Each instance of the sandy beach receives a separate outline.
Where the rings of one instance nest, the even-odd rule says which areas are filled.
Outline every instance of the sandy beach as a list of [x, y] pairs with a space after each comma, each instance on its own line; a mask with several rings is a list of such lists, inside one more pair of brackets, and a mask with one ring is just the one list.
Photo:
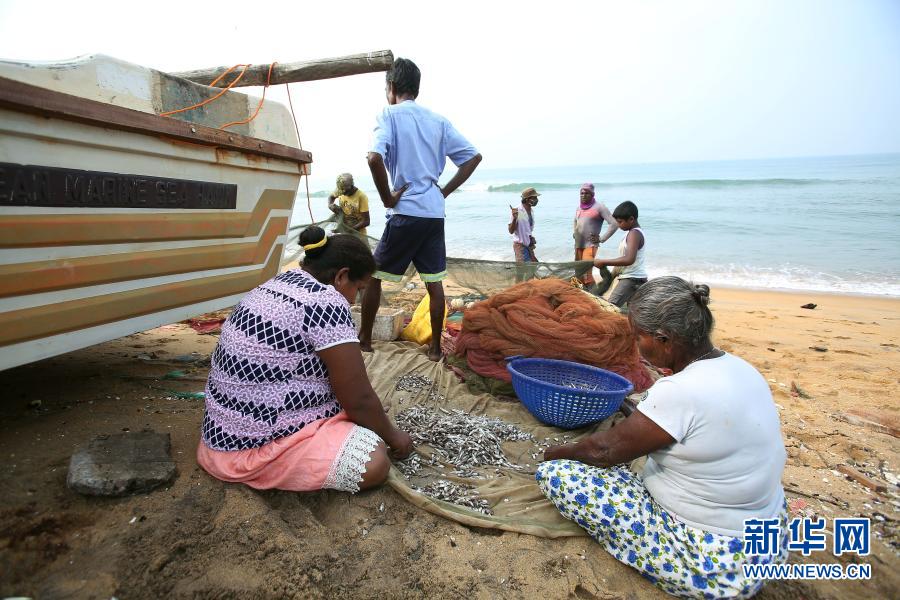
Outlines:
[[[4, 401], [0, 407], [0, 470], [4, 496], [0, 517], [0, 595], [45, 598], [266, 598], [351, 597], [374, 598], [656, 598], [664, 595], [586, 538], [549, 539], [466, 526], [420, 511], [387, 487], [353, 496], [330, 491], [308, 494], [261, 492], [216, 481], [197, 468], [194, 457], [203, 410], [202, 401], [174, 397], [173, 392], [202, 391], [216, 335], [200, 335], [185, 324], [173, 324], [0, 373]], [[900, 589], [898, 474], [900, 470], [900, 370], [900, 299], [716, 288], [712, 292], [717, 345], [752, 362], [769, 381], [780, 411], [788, 461], [783, 483], [794, 510], [821, 517], [864, 516], [873, 518], [872, 556], [857, 561], [873, 565], [870, 582], [779, 582], [765, 587], [760, 598], [890, 598]], [[97, 435], [146, 429], [170, 433], [179, 475], [170, 486], [143, 495], [114, 499], [85, 498], [65, 488], [68, 462], [73, 451]], [[792, 557], [791, 562], [849, 562], [825, 552]], [[176, 368], [188, 375], [174, 381], [161, 378]]]

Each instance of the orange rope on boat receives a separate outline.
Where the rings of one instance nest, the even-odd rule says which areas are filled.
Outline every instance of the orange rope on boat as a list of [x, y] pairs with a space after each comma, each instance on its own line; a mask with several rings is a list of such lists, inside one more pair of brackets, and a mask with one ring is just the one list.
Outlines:
[[294, 109], [291, 96], [290, 85], [289, 83], [285, 83], [285, 87], [286, 89], [289, 102], [289, 106], [298, 139], [298, 143], [301, 150], [302, 150], [302, 141], [300, 135], [299, 128]]
[[311, 200], [310, 196], [308, 179], [308, 175], [305, 175], [304, 178], [306, 190], [307, 204], [311, 222], [313, 225], [317, 225], [317, 223], [313, 216], [311, 206]]
[[[289, 102], [289, 106], [296, 132], [300, 149], [302, 150], [302, 141], [300, 135], [298, 123], [294, 109], [291, 96], [290, 85], [289, 83], [285, 83], [285, 85]], [[311, 205], [311, 200], [309, 190], [308, 175], [304, 176], [305, 181], [308, 210], [310, 218], [310, 222], [315, 226], [316, 222], [313, 216]]]
[[236, 78], [232, 81], [216, 95], [196, 104], [183, 108], [165, 112], [159, 114], [159, 116], [169, 116], [201, 107], [214, 101], [223, 95], [238, 83], [242, 78], [250, 66], [249, 64], [238, 64], [229, 68], [208, 85], [212, 87], [228, 74], [238, 67], [244, 67]]
[[634, 335], [626, 317], [605, 310], [593, 299], [570, 283], [556, 279], [544, 279], [523, 282], [474, 305], [464, 313], [462, 330], [455, 340], [456, 354], [465, 358], [470, 368], [480, 375], [511, 382], [504, 358], [517, 355], [532, 357], [567, 360], [600, 367], [622, 375], [632, 382], [636, 391], [644, 391], [654, 382], [642, 363]]
[[278, 63], [272, 62], [269, 67], [267, 75], [267, 80], [263, 90], [262, 96], [258, 104], [254, 113], [246, 119], [227, 123], [221, 126], [220, 129], [224, 129], [230, 126], [249, 123], [254, 120], [258, 115], [265, 101], [266, 93], [267, 88], [270, 86], [271, 77], [274, 66]]
[[[169, 116], [201, 107], [218, 99], [237, 84], [245, 74], [251, 64], [238, 64], [229, 68], [208, 85], [213, 87], [230, 73], [239, 67], [244, 67], [236, 78], [232, 81], [216, 95], [203, 101], [187, 107], [171, 111], [160, 113], [160, 116]], [[257, 117], [265, 101], [267, 88], [271, 85], [271, 76], [277, 61], [273, 61], [269, 67], [266, 81], [261, 98], [253, 114], [245, 119], [226, 123], [219, 128], [223, 129], [236, 125], [251, 123]], [[298, 125], [291, 98], [290, 85], [285, 83], [291, 113], [297, 135], [299, 147], [303, 149]], [[312, 213], [311, 202], [309, 190], [308, 175], [305, 175], [307, 202], [311, 223], [316, 223]]]

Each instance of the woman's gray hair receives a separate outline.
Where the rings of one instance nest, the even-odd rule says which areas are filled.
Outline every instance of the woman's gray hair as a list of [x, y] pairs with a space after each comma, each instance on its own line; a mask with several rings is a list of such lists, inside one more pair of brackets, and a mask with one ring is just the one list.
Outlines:
[[636, 328], [651, 334], [659, 333], [675, 339], [689, 347], [696, 347], [707, 340], [713, 328], [714, 320], [711, 312], [708, 307], [709, 299], [709, 287], [705, 285], [695, 285], [676, 276], [667, 276], [653, 279], [639, 287], [628, 303], [629, 316]]

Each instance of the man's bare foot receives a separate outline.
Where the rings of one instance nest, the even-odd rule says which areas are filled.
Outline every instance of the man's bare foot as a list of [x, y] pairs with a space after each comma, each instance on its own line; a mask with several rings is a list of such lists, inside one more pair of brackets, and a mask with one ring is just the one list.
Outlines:
[[373, 352], [373, 348], [371, 342], [372, 341], [366, 341], [360, 340], [359, 342], [361, 351], [366, 352]]
[[439, 347], [438, 348], [430, 347], [427, 353], [428, 359], [434, 362], [439, 362], [444, 357]]

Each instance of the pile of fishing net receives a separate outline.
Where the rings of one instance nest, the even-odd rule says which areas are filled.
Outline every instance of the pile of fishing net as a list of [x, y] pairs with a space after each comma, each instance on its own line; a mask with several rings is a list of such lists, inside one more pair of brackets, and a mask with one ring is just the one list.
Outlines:
[[646, 389], [654, 382], [641, 361], [635, 338], [626, 317], [608, 310], [597, 300], [566, 281], [549, 278], [532, 280], [518, 284], [475, 304], [465, 311], [462, 328], [455, 341], [455, 354], [465, 359], [470, 369], [482, 376], [510, 382], [511, 378], [506, 368], [505, 358], [516, 355], [567, 360], [595, 366], [620, 374], [632, 382], [637, 393]]

